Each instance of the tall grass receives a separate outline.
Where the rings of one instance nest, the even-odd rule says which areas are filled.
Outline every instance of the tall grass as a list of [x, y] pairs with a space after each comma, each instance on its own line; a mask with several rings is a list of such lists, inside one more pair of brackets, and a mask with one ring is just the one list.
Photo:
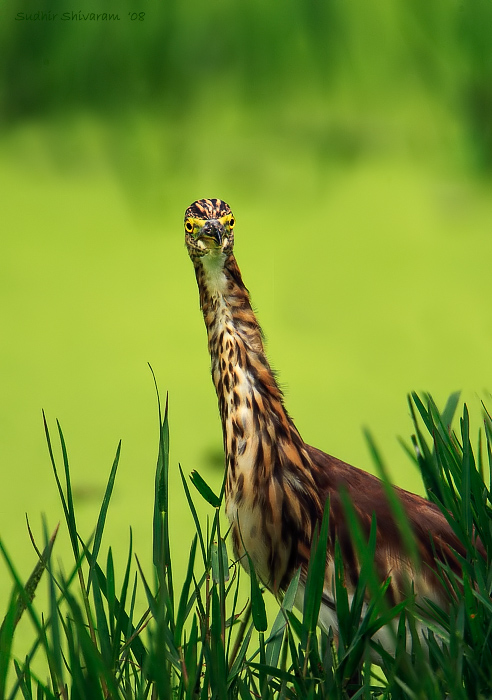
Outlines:
[[[389, 581], [377, 581], [373, 567], [376, 521], [366, 542], [347, 501], [346, 508], [361, 564], [360, 584], [351, 600], [345, 587], [341, 553], [336, 547], [334, 587], [339, 628], [338, 640], [317, 628], [328, 534], [328, 508], [313, 541], [303, 613], [293, 613], [299, 571], [283, 596], [274, 622], [269, 626], [261, 587], [252, 569], [249, 599], [243, 600], [239, 584], [243, 575], [237, 562], [229, 561], [219, 516], [225, 487], [214, 490], [194, 471], [188, 481], [181, 470], [183, 486], [197, 531], [189, 546], [189, 562], [183, 581], [174, 579], [168, 528], [171, 517], [176, 517], [169, 499], [169, 439], [167, 402], [162, 416], [159, 403], [159, 448], [155, 484], [153, 531], [153, 571], [144, 572], [130, 542], [122, 580], [116, 580], [113, 547], [103, 555], [101, 543], [121, 450], [118, 446], [92, 538], [86, 543], [79, 534], [71, 487], [68, 455], [60, 424], [57, 429], [62, 465], [57, 465], [51, 432], [45, 422], [49, 454], [74, 557], [67, 574], [53, 562], [56, 530], [50, 537], [45, 527], [43, 552], [36, 548], [37, 562], [31, 577], [24, 585], [3, 541], [0, 550], [13, 582], [12, 595], [0, 631], [0, 697], [12, 699], [183, 698], [382, 698], [395, 699], [490, 698], [492, 686], [492, 573], [487, 564], [492, 548], [490, 481], [492, 458], [492, 420], [486, 411], [475, 454], [471, 443], [468, 410], [464, 405], [457, 433], [450, 428], [459, 398], [453, 394], [441, 414], [430, 396], [412, 395], [409, 401], [415, 432], [405, 450], [421, 472], [429, 497], [438, 504], [467, 550], [461, 579], [443, 563], [439, 569], [450, 604], [444, 609], [429, 601], [406, 600], [392, 609], [386, 603], [384, 593]], [[25, 658], [15, 658], [11, 649], [18, 622], [23, 614], [31, 619], [34, 643]], [[48, 608], [40, 613], [32, 599], [43, 573], [48, 583]], [[394, 646], [391, 654], [372, 639], [381, 626], [389, 630]], [[195, 507], [196, 496], [207, 501], [211, 515], [204, 526]], [[135, 613], [138, 589], [143, 590], [149, 607], [141, 617]], [[39, 657], [45, 661], [45, 677], [37, 677], [31, 666]], [[370, 447], [384, 479], [384, 465], [372, 441]], [[477, 552], [477, 534], [487, 553], [487, 560]], [[400, 513], [399, 522], [403, 532], [406, 526]], [[377, 654], [381, 670], [372, 664]]]

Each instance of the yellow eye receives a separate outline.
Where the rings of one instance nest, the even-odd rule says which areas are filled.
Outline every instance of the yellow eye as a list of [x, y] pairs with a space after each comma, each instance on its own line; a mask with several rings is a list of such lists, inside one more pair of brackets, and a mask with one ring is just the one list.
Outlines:
[[235, 220], [233, 216], [231, 216], [229, 220], [229, 226], [231, 230], [235, 225]]
[[191, 233], [193, 232], [193, 224], [191, 220], [187, 220], [185, 223], [185, 228], [186, 232]]

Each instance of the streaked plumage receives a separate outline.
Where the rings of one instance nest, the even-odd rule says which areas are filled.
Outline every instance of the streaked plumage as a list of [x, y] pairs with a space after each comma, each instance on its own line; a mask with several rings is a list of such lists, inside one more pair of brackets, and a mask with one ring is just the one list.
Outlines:
[[207, 332], [213, 380], [217, 393], [222, 424], [227, 467], [226, 488], [226, 512], [232, 526], [232, 537], [235, 554], [240, 559], [246, 548], [263, 583], [276, 594], [285, 589], [297, 568], [301, 565], [305, 576], [315, 524], [321, 521], [325, 502], [330, 497], [330, 528], [321, 623], [326, 627], [333, 623], [333, 554], [335, 538], [339, 540], [344, 561], [346, 583], [349, 590], [355, 586], [360, 570], [345, 518], [339, 491], [343, 486], [351, 499], [364, 530], [368, 534], [373, 513], [377, 519], [376, 567], [382, 581], [391, 576], [388, 597], [394, 603], [404, 596], [404, 577], [409, 574], [417, 594], [440, 600], [441, 585], [436, 574], [435, 554], [458, 571], [459, 566], [452, 549], [465, 556], [464, 548], [437, 507], [425, 499], [401, 489], [396, 490], [414, 532], [422, 564], [417, 573], [406, 555], [381, 483], [377, 478], [304, 443], [284, 406], [282, 394], [265, 355], [262, 333], [250, 304], [249, 296], [233, 253], [235, 221], [229, 206], [219, 199], [204, 199], [191, 204], [185, 215], [185, 240], [195, 270]]

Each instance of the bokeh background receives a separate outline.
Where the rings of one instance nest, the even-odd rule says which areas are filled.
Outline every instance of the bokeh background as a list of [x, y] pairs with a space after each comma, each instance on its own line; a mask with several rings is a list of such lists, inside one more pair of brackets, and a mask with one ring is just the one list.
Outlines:
[[[40, 409], [44, 409], [55, 438], [58, 417], [67, 441], [81, 535], [90, 537], [118, 440], [122, 438], [122, 457], [103, 548], [112, 545], [118, 564], [126, 556], [130, 525], [141, 562], [150, 567], [153, 482], [157, 448], [157, 409], [149, 362], [170, 405], [173, 538], [177, 568], [186, 557], [192, 530], [176, 466], [198, 470], [218, 491], [222, 475], [221, 434], [193, 271], [182, 242], [184, 208], [201, 196], [228, 200], [237, 218], [236, 255], [267, 338], [269, 356], [285, 390], [287, 406], [307, 441], [365, 469], [373, 470], [361, 427], [369, 427], [381, 448], [395, 483], [422, 492], [418, 476], [396, 440], [412, 431], [405, 395], [412, 390], [429, 390], [442, 406], [450, 392], [461, 389], [478, 426], [481, 400], [490, 398], [492, 329], [490, 283], [492, 216], [492, 4], [486, 0], [378, 0], [207, 0], [78, 0], [50, 0], [3, 0], [0, 12], [0, 186], [1, 197], [0, 466], [1, 485], [0, 536], [24, 577], [36, 563], [25, 524], [25, 512], [41, 545], [43, 512], [51, 529], [62, 516], [49, 462]], [[5, 608], [11, 586], [2, 562], [0, 566], [0, 611]], [[61, 532], [54, 559], [64, 558], [69, 545]]]

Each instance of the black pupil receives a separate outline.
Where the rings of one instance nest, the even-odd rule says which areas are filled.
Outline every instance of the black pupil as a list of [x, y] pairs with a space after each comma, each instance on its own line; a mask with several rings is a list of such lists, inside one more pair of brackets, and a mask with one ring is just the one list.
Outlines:
[[229, 223], [229, 224], [232, 228], [234, 226], [235, 222], [234, 218], [232, 216]]

